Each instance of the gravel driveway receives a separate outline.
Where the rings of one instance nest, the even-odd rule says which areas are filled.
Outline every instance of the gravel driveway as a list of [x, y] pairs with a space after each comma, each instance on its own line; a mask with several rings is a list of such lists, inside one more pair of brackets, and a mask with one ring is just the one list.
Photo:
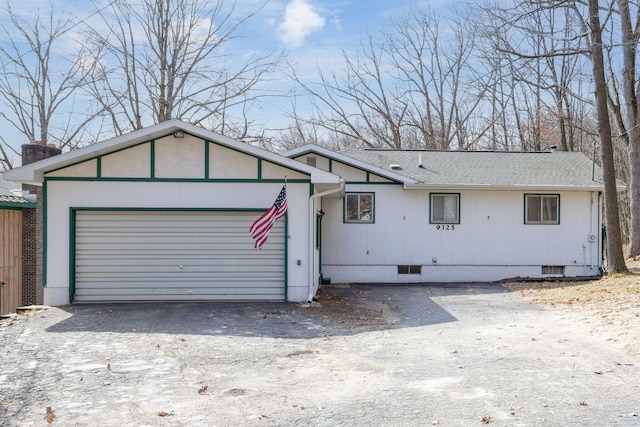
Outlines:
[[196, 303], [71, 305], [42, 311], [4, 327], [0, 333], [0, 423], [9, 426], [52, 425], [69, 426], [340, 426], [507, 425], [511, 426], [640, 425], [640, 362], [587, 335], [581, 327], [496, 286], [475, 284], [455, 286], [357, 286], [328, 289], [347, 310], [332, 310], [336, 302], [309, 309], [288, 303]]

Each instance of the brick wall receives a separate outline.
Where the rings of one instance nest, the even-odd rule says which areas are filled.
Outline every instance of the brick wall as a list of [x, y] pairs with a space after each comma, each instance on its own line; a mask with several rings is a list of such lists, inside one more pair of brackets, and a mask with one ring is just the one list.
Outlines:
[[[43, 280], [42, 276], [43, 268], [43, 206], [42, 187], [23, 184], [23, 191], [29, 191], [30, 195], [35, 195], [37, 207], [23, 210], [23, 288], [22, 297], [24, 305], [43, 304]], [[61, 150], [53, 146], [42, 143], [35, 143], [22, 145], [22, 166], [61, 154]]]

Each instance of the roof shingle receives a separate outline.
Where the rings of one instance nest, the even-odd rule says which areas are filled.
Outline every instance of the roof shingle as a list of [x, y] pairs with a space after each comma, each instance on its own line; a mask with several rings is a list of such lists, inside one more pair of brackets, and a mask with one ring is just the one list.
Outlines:
[[362, 150], [354, 149], [340, 152], [352, 158], [389, 170], [392, 164], [399, 165], [400, 169], [392, 169], [395, 173], [405, 176], [425, 185], [444, 186], [467, 186], [508, 187], [518, 186], [535, 187], [602, 187], [602, 170], [583, 154], [579, 152], [512, 152], [468, 151], [432, 151]]

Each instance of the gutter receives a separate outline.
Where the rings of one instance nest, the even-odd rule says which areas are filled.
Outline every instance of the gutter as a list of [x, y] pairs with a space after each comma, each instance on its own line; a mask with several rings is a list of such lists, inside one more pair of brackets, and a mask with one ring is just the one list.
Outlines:
[[314, 203], [316, 199], [329, 195], [344, 191], [345, 185], [345, 180], [341, 176], [338, 188], [325, 191], [311, 196], [309, 200], [309, 279], [308, 287], [309, 291], [308, 295], [307, 302], [312, 302], [315, 292], [314, 286], [315, 272], [315, 258], [314, 254], [315, 246], [315, 229], [316, 213], [314, 210]]

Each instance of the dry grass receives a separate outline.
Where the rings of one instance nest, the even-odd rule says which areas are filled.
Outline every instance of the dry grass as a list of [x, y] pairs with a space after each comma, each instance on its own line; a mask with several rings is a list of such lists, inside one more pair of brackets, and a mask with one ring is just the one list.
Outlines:
[[627, 266], [630, 270], [629, 274], [609, 275], [598, 280], [577, 282], [530, 282], [508, 283], [504, 285], [509, 291], [516, 292], [534, 303], [547, 306], [559, 311], [566, 317], [585, 326], [592, 335], [600, 337], [632, 356], [640, 359], [640, 260], [627, 260]]

